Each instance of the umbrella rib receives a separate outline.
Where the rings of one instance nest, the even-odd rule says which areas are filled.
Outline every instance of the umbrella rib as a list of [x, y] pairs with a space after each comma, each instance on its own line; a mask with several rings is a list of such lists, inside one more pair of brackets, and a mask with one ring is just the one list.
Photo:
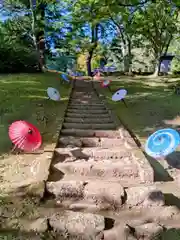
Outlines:
[[23, 136], [19, 143], [17, 144], [18, 148], [23, 149], [24, 143], [24, 139], [25, 141], [26, 136]]

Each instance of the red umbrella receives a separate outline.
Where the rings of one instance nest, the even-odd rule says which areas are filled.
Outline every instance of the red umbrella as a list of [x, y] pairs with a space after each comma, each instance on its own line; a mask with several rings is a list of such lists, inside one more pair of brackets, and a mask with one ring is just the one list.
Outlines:
[[9, 128], [9, 136], [14, 145], [18, 148], [27, 151], [33, 151], [37, 149], [41, 146], [42, 142], [42, 138], [38, 129], [30, 123], [29, 123], [25, 121], [16, 121], [12, 123]]

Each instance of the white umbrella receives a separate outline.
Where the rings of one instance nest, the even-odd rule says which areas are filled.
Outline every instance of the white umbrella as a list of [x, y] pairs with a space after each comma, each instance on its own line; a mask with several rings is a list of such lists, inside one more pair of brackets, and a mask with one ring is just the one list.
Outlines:
[[117, 91], [113, 94], [112, 99], [114, 101], [121, 101], [121, 99], [126, 107], [127, 107], [127, 105], [124, 99], [127, 94], [127, 90], [125, 89], [121, 89]]
[[124, 99], [127, 94], [127, 90], [125, 89], [121, 89], [117, 91], [113, 94], [112, 99], [114, 101], [119, 101]]
[[60, 99], [60, 95], [58, 90], [54, 88], [50, 87], [47, 89], [47, 93], [50, 99], [55, 101], [59, 101]]

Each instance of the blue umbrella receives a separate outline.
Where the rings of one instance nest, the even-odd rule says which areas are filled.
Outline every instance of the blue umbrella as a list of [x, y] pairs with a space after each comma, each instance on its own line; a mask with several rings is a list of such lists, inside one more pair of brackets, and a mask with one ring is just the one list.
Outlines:
[[69, 80], [67, 76], [68, 75], [62, 74], [61, 73], [61, 77], [62, 77], [64, 81], [69, 82]]
[[145, 148], [146, 153], [152, 157], [156, 158], [160, 157], [164, 157], [175, 151], [177, 147], [180, 143], [180, 137], [179, 133], [175, 130], [174, 129], [166, 128], [167, 129], [162, 129], [155, 132], [149, 137], [146, 143]]

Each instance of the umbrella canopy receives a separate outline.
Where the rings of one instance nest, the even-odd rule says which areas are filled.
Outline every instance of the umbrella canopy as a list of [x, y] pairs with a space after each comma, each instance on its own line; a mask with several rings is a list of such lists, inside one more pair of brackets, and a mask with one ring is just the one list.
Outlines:
[[125, 89], [121, 89], [117, 91], [113, 94], [112, 99], [114, 101], [119, 101], [123, 99], [124, 99], [127, 94], [127, 90]]
[[47, 92], [48, 96], [51, 100], [58, 101], [60, 100], [60, 95], [58, 90], [54, 88], [50, 87], [47, 89]]
[[165, 129], [162, 129], [155, 132], [148, 138], [146, 143], [145, 148], [146, 153], [152, 157], [156, 158], [160, 157], [164, 157], [175, 151], [175, 150], [180, 143], [180, 136], [179, 134], [176, 130], [169, 128]]
[[13, 144], [20, 149], [27, 151], [34, 151], [40, 147], [42, 143], [42, 138], [38, 129], [30, 123], [29, 123], [25, 121], [16, 121], [11, 124], [9, 128], [9, 136]]
[[68, 75], [62, 74], [61, 75], [62, 79], [67, 82], [69, 82], [69, 80], [67, 76]]
[[101, 87], [108, 87], [110, 85], [111, 81], [112, 80], [105, 80], [101, 82]]

